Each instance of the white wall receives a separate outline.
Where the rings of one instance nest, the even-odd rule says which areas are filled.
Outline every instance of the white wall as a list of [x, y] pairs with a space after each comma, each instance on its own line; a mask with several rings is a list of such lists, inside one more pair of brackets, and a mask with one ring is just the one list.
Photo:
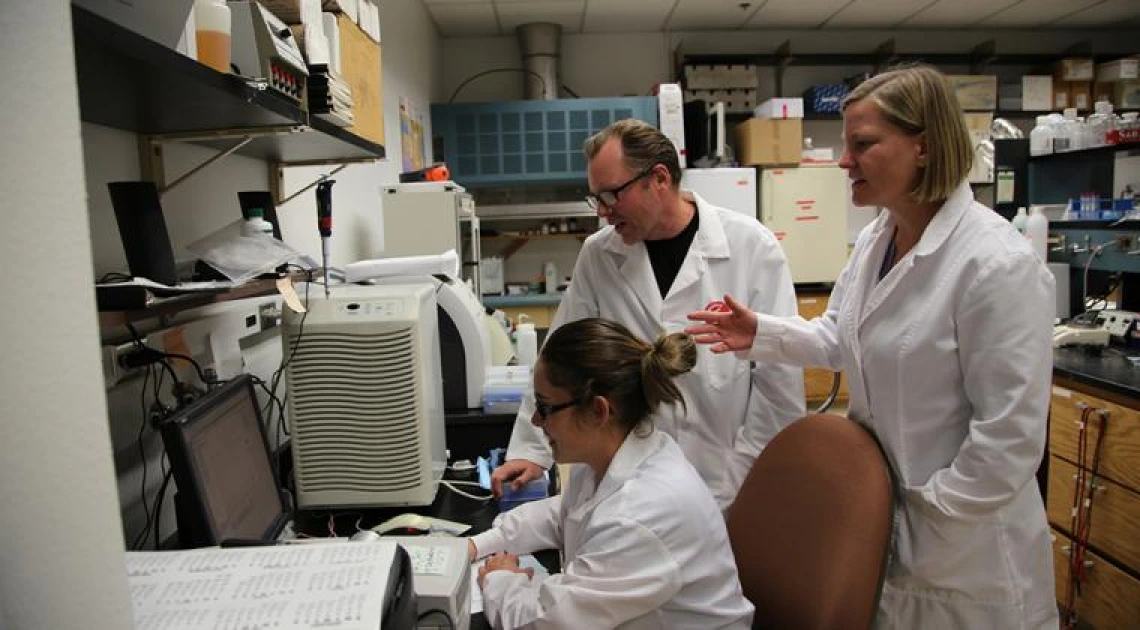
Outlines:
[[[351, 165], [336, 175], [333, 191], [334, 224], [331, 261], [336, 267], [364, 258], [378, 257], [377, 238], [378, 186], [397, 181], [401, 160], [398, 101], [401, 95], [422, 110], [430, 133], [429, 103], [438, 98], [439, 44], [434, 26], [421, 2], [393, 1], [381, 3], [386, 160], [372, 163]], [[265, 162], [241, 156], [230, 156], [204, 170], [162, 197], [165, 220], [178, 259], [190, 258], [184, 246], [241, 217], [236, 194], [240, 190], [268, 190], [268, 168]], [[139, 179], [136, 135], [87, 123], [82, 126], [94, 275], [125, 270], [126, 263], [106, 185], [108, 181]], [[134, 377], [109, 391], [107, 401], [118, 479], [124, 537], [133, 541], [146, 519], [141, 501], [142, 466], [136, 443], [143, 413], [140, 398], [142, 380]], [[315, 193], [311, 190], [277, 209], [285, 241], [320, 261], [320, 241], [316, 226]], [[247, 370], [267, 379], [280, 360], [279, 339], [263, 335], [242, 351]], [[213, 151], [193, 145], [165, 145], [168, 182], [212, 155]], [[148, 469], [145, 494], [152, 502], [162, 478], [158, 471], [162, 440], [149, 428], [142, 433]], [[287, 168], [285, 178], [286, 194], [299, 189], [333, 167]], [[199, 327], [186, 330], [187, 341], [196, 356], [205, 331]], [[169, 499], [163, 510], [163, 531], [169, 534], [174, 525]], [[243, 313], [253, 307], [244, 303], [210, 311]], [[125, 329], [103, 330], [106, 339], [122, 340]]]
[[131, 615], [98, 356], [90, 240], [84, 201], [77, 95], [68, 1], [55, 1], [0, 3], [0, 81], [15, 88], [0, 92], [2, 168], [0, 172], [0, 219], [2, 231], [0, 292], [4, 295], [0, 319], [4, 350], [0, 368], [0, 395], [4, 402], [0, 448], [0, 542], [0, 628], [13, 629], [132, 628]]

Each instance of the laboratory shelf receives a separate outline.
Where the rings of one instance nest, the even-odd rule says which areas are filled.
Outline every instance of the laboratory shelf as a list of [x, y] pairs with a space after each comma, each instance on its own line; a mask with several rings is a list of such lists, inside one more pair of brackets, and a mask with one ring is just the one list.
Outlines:
[[[262, 279], [251, 281], [232, 289], [210, 293], [197, 292], [165, 297], [154, 297], [149, 300], [146, 308], [126, 310], [101, 310], [98, 314], [100, 328], [106, 328], [149, 319], [172, 316], [182, 311], [218, 303], [272, 295], [277, 292], [276, 279]], [[294, 274], [294, 280], [298, 281], [303, 277], [299, 274]]]
[[[269, 127], [283, 129], [287, 133], [257, 137], [236, 153], [277, 162], [349, 161], [384, 157], [384, 147], [315, 117], [311, 122], [306, 112], [290, 100], [232, 74], [221, 73], [145, 37], [78, 6], [71, 5], [81, 120], [139, 134], [162, 136], [256, 130]], [[195, 142], [221, 148], [234, 144], [232, 139]]]
[[1029, 157], [1029, 163], [1058, 162], [1069, 160], [1084, 160], [1092, 156], [1102, 156], [1114, 154], [1119, 151], [1130, 150], [1140, 150], [1140, 142], [1132, 142], [1127, 143], [1049, 154]]

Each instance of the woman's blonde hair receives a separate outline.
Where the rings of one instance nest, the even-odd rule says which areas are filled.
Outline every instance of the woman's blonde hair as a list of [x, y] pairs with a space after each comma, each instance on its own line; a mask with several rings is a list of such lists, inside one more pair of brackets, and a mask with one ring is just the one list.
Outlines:
[[888, 122], [908, 134], [924, 134], [929, 158], [921, 169], [917, 183], [911, 194], [914, 200], [921, 203], [944, 202], [967, 177], [973, 165], [974, 153], [961, 108], [955, 93], [944, 75], [929, 65], [919, 64], [895, 69], [877, 75], [858, 85], [843, 101], [842, 108], [844, 112], [854, 101], [869, 100], [879, 108]]
[[680, 333], [660, 335], [652, 344], [640, 339], [619, 323], [599, 318], [589, 318], [568, 323], [555, 330], [545, 342], [540, 355], [549, 383], [567, 390], [578, 403], [579, 407], [588, 408], [595, 396], [606, 397], [616, 409], [615, 414], [620, 426], [627, 431], [638, 427], [659, 405], [680, 402], [684, 408], [684, 398], [673, 381], [674, 377], [689, 371], [695, 366], [697, 354], [695, 343], [690, 336]]

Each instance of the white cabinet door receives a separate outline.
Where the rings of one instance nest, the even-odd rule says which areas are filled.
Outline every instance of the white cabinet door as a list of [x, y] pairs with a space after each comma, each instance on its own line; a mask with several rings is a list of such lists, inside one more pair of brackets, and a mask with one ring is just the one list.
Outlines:
[[784, 249], [795, 283], [834, 283], [847, 258], [847, 187], [845, 171], [835, 166], [803, 166], [799, 167], [768, 169], [763, 171], [761, 187], [762, 191], [761, 220], [777, 237]]

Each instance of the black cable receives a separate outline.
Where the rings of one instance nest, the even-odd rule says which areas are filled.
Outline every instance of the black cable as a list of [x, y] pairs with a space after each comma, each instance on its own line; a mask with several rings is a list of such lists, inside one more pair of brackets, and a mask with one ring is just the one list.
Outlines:
[[154, 366], [148, 366], [145, 374], [140, 397], [140, 404], [142, 415], [136, 439], [139, 454], [143, 469], [140, 496], [146, 517], [146, 521], [143, 528], [133, 541], [131, 548], [137, 550], [145, 540], [144, 535], [149, 534], [149, 529], [151, 522], [151, 514], [146, 498], [147, 461], [143, 439], [149, 415], [146, 406], [146, 392]]
[[448, 627], [454, 630], [455, 626], [453, 620], [447, 611], [440, 609], [430, 609], [420, 614], [417, 618], [417, 626], [421, 624], [428, 616], [436, 614], [444, 616], [447, 621]]
[[163, 352], [163, 356], [166, 358], [183, 360], [189, 363], [194, 367], [197, 374], [202, 383], [208, 386], [219, 384], [216, 380], [209, 379], [200, 363], [193, 358], [187, 355], [175, 353]]
[[582, 98], [576, 92], [564, 84], [559, 87], [571, 96], [575, 98]]
[[166, 491], [173, 474], [173, 470], [169, 469], [164, 472], [163, 481], [158, 492], [155, 502], [154, 515], [154, 524], [153, 528], [154, 536], [154, 547], [156, 551], [160, 550], [162, 541], [160, 534], [161, 532], [161, 513]]
[[448, 104], [452, 103], [461, 90], [470, 83], [477, 79], [490, 74], [506, 72], [519, 72], [528, 74], [537, 79], [542, 86], [544, 96], [550, 96], [546, 94], [545, 83], [541, 75], [534, 71], [524, 68], [494, 68], [474, 74], [463, 81], [453, 92], [447, 102]]
[[125, 324], [126, 327], [131, 334], [134, 342], [136, 346], [141, 348], [145, 346], [144, 340], [139, 333], [132, 323], [128, 321]]

